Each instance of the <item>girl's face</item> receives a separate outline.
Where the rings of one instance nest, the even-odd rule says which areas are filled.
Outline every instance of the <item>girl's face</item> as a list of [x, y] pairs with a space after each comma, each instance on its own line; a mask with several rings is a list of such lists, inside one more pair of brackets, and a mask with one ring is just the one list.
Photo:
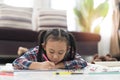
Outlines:
[[49, 39], [46, 44], [45, 46], [44, 44], [44, 49], [46, 50], [46, 54], [50, 61], [55, 63], [56, 64], [60, 62], [62, 60], [63, 60], [64, 57], [66, 53], [67, 49], [67, 43], [64, 41], [59, 41], [61, 40], [57, 41]]

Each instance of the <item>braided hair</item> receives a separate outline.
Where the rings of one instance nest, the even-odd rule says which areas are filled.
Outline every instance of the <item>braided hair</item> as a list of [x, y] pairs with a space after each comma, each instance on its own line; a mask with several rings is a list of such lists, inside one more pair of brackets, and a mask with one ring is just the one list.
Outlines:
[[38, 62], [42, 62], [43, 60], [42, 59], [42, 55], [43, 53], [46, 54], [46, 51], [43, 49], [42, 44], [43, 43], [45, 43], [46, 44], [49, 39], [52, 39], [58, 41], [59, 40], [66, 41], [68, 46], [70, 46], [69, 52], [68, 50], [67, 53], [66, 53], [64, 58], [63, 61], [71, 60], [75, 58], [76, 51], [76, 47], [75, 40], [72, 34], [68, 32], [61, 29], [51, 29], [49, 30], [45, 30], [41, 31], [38, 37], [39, 51], [38, 49], [37, 60]]

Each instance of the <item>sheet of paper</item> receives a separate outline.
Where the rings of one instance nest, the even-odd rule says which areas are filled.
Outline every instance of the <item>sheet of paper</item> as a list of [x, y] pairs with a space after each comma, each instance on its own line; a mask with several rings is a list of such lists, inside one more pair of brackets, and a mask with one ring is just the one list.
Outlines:
[[95, 62], [95, 64], [101, 65], [109, 67], [119, 67], [120, 65], [120, 61], [104, 61], [100, 62]]

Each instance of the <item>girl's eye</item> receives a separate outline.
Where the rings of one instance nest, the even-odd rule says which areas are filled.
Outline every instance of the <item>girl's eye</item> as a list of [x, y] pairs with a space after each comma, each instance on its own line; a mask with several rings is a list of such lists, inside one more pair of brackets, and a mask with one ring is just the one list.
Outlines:
[[60, 54], [61, 55], [65, 52], [62, 51], [58, 53]]
[[59, 53], [61, 55], [64, 53]]
[[50, 51], [51, 54], [53, 54], [55, 53]]

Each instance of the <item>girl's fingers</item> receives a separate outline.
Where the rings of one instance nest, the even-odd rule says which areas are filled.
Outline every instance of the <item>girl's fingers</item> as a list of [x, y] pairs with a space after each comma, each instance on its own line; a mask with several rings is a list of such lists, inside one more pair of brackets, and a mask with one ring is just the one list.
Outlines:
[[51, 69], [55, 68], [55, 64], [53, 62], [47, 61], [46, 60], [47, 66], [50, 70]]

